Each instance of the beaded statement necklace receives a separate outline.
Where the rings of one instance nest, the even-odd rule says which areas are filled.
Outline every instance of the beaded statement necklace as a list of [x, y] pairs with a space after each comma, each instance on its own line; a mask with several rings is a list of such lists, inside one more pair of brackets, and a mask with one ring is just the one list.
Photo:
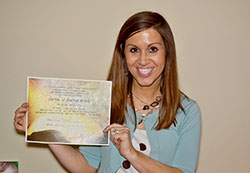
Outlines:
[[152, 113], [153, 113], [154, 109], [158, 109], [159, 108], [159, 104], [161, 100], [161, 96], [156, 96], [155, 101], [154, 101], [150, 104], [149, 104], [145, 102], [133, 93], [132, 95], [137, 99], [144, 104], [145, 104], [142, 109], [135, 109], [136, 112], [145, 111], [146, 111], [146, 112], [142, 114], [142, 118], [144, 119]]

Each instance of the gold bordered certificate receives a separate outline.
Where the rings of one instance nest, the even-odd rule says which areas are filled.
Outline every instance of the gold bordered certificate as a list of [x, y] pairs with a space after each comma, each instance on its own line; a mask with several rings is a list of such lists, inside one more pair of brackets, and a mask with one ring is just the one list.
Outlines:
[[26, 142], [45, 143], [88, 145], [109, 145], [109, 137], [107, 133], [103, 133], [103, 129], [109, 124], [110, 120], [111, 92], [112, 84], [110, 81], [102, 81], [80, 80], [74, 79], [52, 78], [28, 77], [27, 80], [27, 94], [29, 106], [29, 110], [27, 114], [26, 125]]

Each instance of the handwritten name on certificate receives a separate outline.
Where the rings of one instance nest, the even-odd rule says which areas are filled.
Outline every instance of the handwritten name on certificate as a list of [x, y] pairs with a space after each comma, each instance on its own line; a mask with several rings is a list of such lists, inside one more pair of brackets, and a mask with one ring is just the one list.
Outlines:
[[78, 79], [51, 78], [29, 77], [27, 79], [27, 95], [29, 106], [29, 110], [27, 114], [26, 125], [26, 142], [40, 143], [44, 143], [86, 145], [109, 145], [109, 138], [108, 134], [103, 132], [104, 128], [109, 125], [110, 119], [111, 93], [112, 83], [108, 81], [76, 80]]

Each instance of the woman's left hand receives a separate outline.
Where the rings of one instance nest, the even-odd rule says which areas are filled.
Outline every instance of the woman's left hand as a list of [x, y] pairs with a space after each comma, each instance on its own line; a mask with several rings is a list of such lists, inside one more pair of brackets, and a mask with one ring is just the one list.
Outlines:
[[110, 131], [110, 138], [111, 140], [118, 150], [120, 152], [121, 156], [125, 157], [127, 159], [137, 153], [133, 146], [131, 140], [130, 134], [130, 130], [128, 127], [124, 126], [115, 123], [110, 125], [104, 129], [104, 132], [106, 132]]

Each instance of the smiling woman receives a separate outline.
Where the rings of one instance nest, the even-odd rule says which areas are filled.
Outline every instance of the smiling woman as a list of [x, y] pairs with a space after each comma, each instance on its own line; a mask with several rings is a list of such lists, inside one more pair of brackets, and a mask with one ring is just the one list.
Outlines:
[[[71, 172], [115, 172], [119, 173], [128, 172], [164, 172], [168, 173], [183, 172], [190, 173], [195, 172], [198, 156], [200, 143], [201, 123], [201, 115], [199, 107], [196, 102], [186, 96], [179, 90], [178, 82], [175, 45], [173, 35], [169, 25], [163, 17], [159, 14], [154, 12], [145, 11], [134, 14], [126, 21], [119, 32], [108, 77], [112, 83], [111, 125], [105, 128], [104, 132], [110, 132], [110, 138], [112, 142], [108, 147], [94, 146], [96, 147], [82, 146], [77, 150], [70, 146], [62, 145], [49, 145], [49, 146], [63, 166]], [[20, 130], [25, 130], [25, 114], [28, 110], [28, 104], [23, 104], [16, 112], [14, 126]]]
[[[137, 109], [141, 107], [146, 102], [148, 104], [154, 101], [157, 96], [161, 96], [161, 107], [159, 111], [159, 121], [156, 126], [157, 131], [163, 128], [168, 128], [174, 123], [176, 123], [175, 117], [178, 109], [184, 110], [181, 101], [181, 97], [182, 93], [179, 89], [178, 80], [175, 41], [170, 26], [164, 18], [159, 13], [147, 12], [140, 12], [130, 17], [123, 25], [118, 36], [114, 51], [113, 58], [109, 74], [108, 79], [113, 81], [112, 99], [112, 112], [111, 122], [117, 122], [123, 125], [125, 118], [125, 112], [127, 104], [128, 103]], [[132, 55], [135, 55], [133, 60], [137, 62], [136, 70], [130, 69], [132, 61]], [[132, 99], [127, 95], [136, 97], [141, 99]], [[150, 111], [150, 112], [154, 111], [153, 107]], [[151, 62], [151, 67], [148, 63]], [[141, 83], [142, 81], [147, 83]], [[137, 59], [141, 61], [136, 61]]]

